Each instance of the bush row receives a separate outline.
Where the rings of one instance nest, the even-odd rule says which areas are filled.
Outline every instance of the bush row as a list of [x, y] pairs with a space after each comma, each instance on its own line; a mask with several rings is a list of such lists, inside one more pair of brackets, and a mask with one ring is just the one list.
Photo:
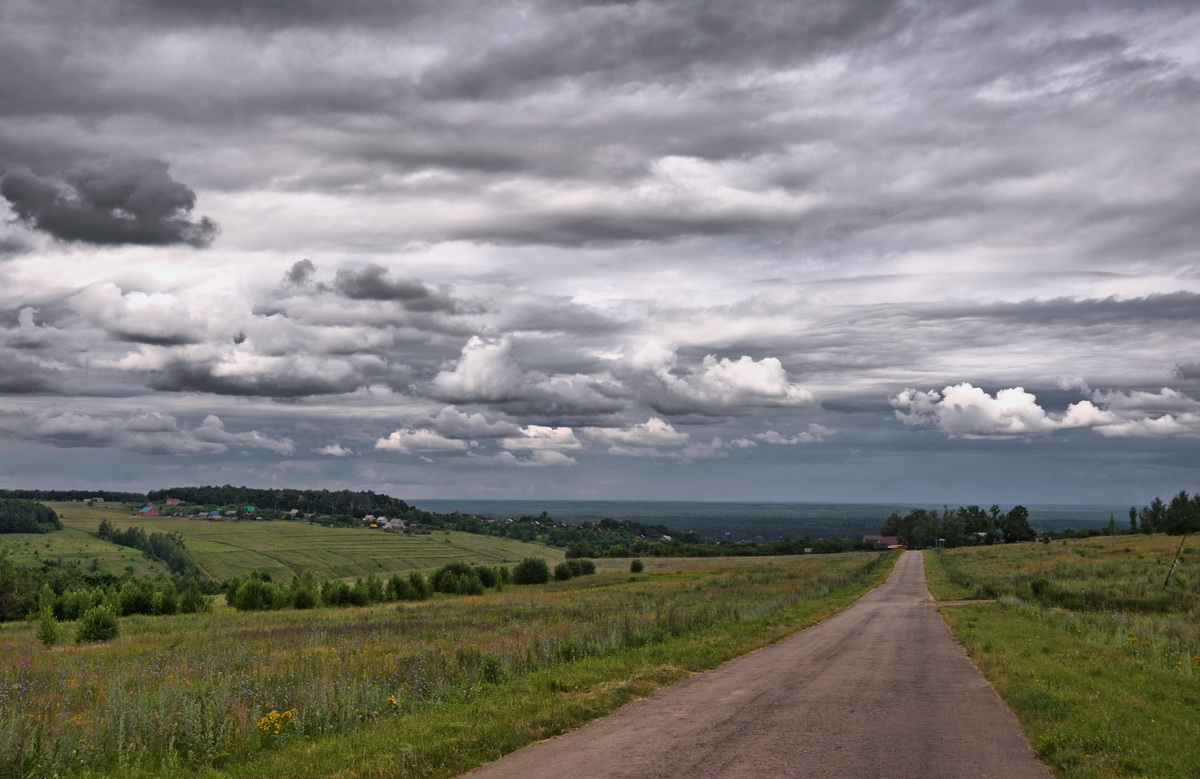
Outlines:
[[[478, 595], [489, 589], [501, 590], [507, 584], [537, 584], [551, 581], [551, 571], [545, 559], [530, 557], [511, 569], [506, 566], [484, 566], [458, 562], [445, 564], [427, 577], [416, 571], [404, 575], [396, 574], [384, 581], [373, 575], [356, 580], [353, 584], [335, 578], [317, 583], [310, 575], [295, 576], [288, 585], [273, 583], [268, 574], [258, 573], [227, 580], [225, 588], [227, 602], [237, 610], [307, 609], [317, 606], [363, 606], [386, 602], [427, 600], [434, 592], [452, 595]], [[556, 567], [553, 578], [560, 580], [595, 573], [595, 562], [587, 559], [573, 559]]]

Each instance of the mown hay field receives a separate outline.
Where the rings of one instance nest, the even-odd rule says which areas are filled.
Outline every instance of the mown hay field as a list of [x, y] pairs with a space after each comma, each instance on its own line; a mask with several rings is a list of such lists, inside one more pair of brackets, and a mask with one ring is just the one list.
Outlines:
[[6, 553], [12, 562], [23, 565], [39, 565], [44, 562], [56, 562], [60, 560], [65, 564], [77, 563], [86, 570], [92, 567], [117, 575], [132, 573], [138, 575], [153, 575], [162, 571], [163, 567], [137, 550], [118, 546], [96, 537], [94, 525], [89, 531], [80, 528], [68, 527], [51, 533], [39, 534], [0, 534], [0, 552]]
[[942, 614], [974, 662], [1013, 709], [1037, 754], [1062, 777], [1200, 776], [1200, 552], [1200, 541], [1188, 539], [1169, 584], [1163, 585], [1181, 542], [1180, 537], [1131, 535], [964, 549], [925, 553], [931, 590], [941, 600], [994, 598], [997, 602], [942, 607]]
[[[484, 564], [512, 564], [528, 556], [544, 557], [553, 564], [564, 560], [564, 551], [537, 544], [458, 532], [411, 535], [391, 531], [311, 525], [303, 521], [220, 521], [167, 517], [137, 518], [128, 508], [111, 504], [89, 507], [82, 504], [52, 504], [67, 529], [94, 532], [104, 518], [120, 529], [137, 525], [151, 532], [179, 533], [203, 570], [214, 578], [223, 579], [257, 570], [265, 571], [274, 578], [288, 580], [293, 574], [309, 572], [319, 579], [356, 577], [435, 568], [454, 560]], [[42, 538], [62, 535], [62, 531]]]

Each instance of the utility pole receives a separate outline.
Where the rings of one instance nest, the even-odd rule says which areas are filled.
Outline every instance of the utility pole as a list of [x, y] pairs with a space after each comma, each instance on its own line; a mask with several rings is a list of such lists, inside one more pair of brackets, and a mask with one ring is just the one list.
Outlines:
[[1165, 589], [1168, 585], [1179, 559], [1187, 534], [1185, 533], [1178, 548], [1174, 559], [1164, 581], [1163, 588]]

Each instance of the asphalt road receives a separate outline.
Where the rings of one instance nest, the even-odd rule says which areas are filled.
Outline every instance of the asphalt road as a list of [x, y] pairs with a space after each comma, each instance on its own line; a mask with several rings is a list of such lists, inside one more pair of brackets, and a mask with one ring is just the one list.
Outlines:
[[905, 552], [888, 581], [839, 615], [771, 646], [671, 686], [573, 732], [520, 750], [466, 775], [473, 779], [553, 777], [557, 779], [756, 777], [915, 777], [1001, 777], [1008, 779], [1049, 776], [1019, 732], [1015, 719], [951, 638], [928, 594], [920, 552]]

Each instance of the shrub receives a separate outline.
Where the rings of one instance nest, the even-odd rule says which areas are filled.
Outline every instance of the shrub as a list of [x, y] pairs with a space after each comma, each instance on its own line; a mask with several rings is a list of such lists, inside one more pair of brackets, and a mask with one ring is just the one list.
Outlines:
[[525, 559], [514, 568], [512, 575], [514, 584], [537, 584], [549, 582], [551, 574], [550, 569], [546, 561], [541, 558], [530, 557]]
[[640, 573], [644, 571], [644, 564], [642, 560], [638, 559], [632, 559], [630, 565], [630, 573]]
[[484, 585], [475, 566], [462, 562], [453, 562], [442, 566], [429, 578], [434, 591], [452, 594], [478, 594], [483, 591]]
[[62, 629], [54, 615], [52, 608], [46, 606], [41, 609], [38, 626], [36, 632], [36, 636], [41, 643], [47, 647], [51, 647], [59, 643], [62, 639]]
[[75, 639], [76, 643], [82, 643], [92, 641], [105, 641], [118, 637], [120, 632], [119, 621], [115, 612], [110, 606], [102, 605], [88, 609], [78, 622]]
[[491, 588], [496, 587], [498, 580], [498, 575], [496, 570], [489, 566], [480, 566], [475, 569], [477, 575], [484, 587]]
[[122, 616], [137, 614], [149, 615], [154, 613], [154, 592], [151, 582], [147, 580], [140, 583], [130, 580], [123, 585], [120, 591], [120, 611]]
[[506, 566], [497, 566], [496, 571], [500, 585], [509, 584], [513, 583], [512, 570]]
[[81, 617], [84, 612], [93, 605], [93, 599], [91, 593], [86, 590], [73, 590], [63, 594], [61, 602], [63, 620], [74, 621]]
[[418, 571], [412, 571], [409, 575], [409, 582], [413, 592], [413, 600], [426, 600], [430, 598], [432, 594], [432, 587], [428, 580]]
[[162, 615], [172, 615], [178, 612], [180, 607], [178, 594], [176, 586], [173, 581], [168, 580], [163, 585], [162, 589], [156, 594], [154, 602], [155, 608], [155, 613]]
[[553, 576], [556, 581], [563, 581], [571, 579], [574, 575], [572, 568], [567, 562], [557, 564], [553, 571]]
[[292, 592], [291, 599], [291, 603], [292, 607], [298, 610], [305, 610], [313, 608], [317, 605], [318, 598], [314, 588], [307, 586], [302, 586], [297, 588]]
[[185, 613], [206, 613], [212, 611], [212, 599], [201, 592], [198, 586], [194, 584], [185, 589], [180, 598], [179, 607], [180, 612]]
[[574, 576], [594, 575], [596, 571], [595, 561], [585, 558], [575, 558], [567, 561]]
[[239, 611], [260, 610], [269, 610], [277, 607], [277, 603], [280, 599], [277, 587], [272, 583], [263, 581], [256, 577], [251, 577], [240, 584], [230, 600], [230, 604]]
[[386, 586], [386, 596], [389, 601], [404, 601], [416, 599], [414, 591], [410, 582], [406, 577], [402, 577], [398, 574], [393, 574], [389, 579]]

